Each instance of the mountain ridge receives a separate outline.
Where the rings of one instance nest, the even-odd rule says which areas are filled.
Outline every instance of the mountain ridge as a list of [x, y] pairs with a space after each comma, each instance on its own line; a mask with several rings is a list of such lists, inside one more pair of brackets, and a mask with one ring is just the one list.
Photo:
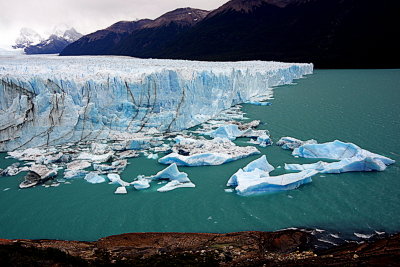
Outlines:
[[400, 1], [383, 0], [379, 3], [372, 0], [233, 0], [210, 12], [203, 11], [195, 24], [183, 25], [172, 21], [159, 27], [150, 27], [156, 20], [148, 22], [140, 29], [130, 32], [118, 33], [110, 42], [100, 41], [96, 44], [81, 43], [81, 47], [75, 43], [68, 46], [60, 55], [121, 55], [145, 58], [163, 58], [193, 60], [222, 61], [257, 60], [295, 62], [313, 62], [317, 68], [388, 68], [399, 67], [400, 57], [397, 48], [400, 44], [396, 37], [400, 32], [397, 26], [397, 16], [400, 12]]

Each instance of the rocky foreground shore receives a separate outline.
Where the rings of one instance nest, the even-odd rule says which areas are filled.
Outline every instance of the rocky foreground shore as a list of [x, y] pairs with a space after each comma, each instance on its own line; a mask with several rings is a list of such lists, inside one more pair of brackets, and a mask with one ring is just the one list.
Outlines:
[[322, 249], [315, 245], [319, 242], [314, 235], [309, 232], [300, 230], [284, 230], [276, 232], [243, 232], [223, 234], [181, 233], [132, 233], [106, 237], [94, 242], [46, 240], [12, 240], [0, 239], [0, 266], [105, 266], [109, 265], [120, 266], [311, 266], [357, 266], [361, 265], [394, 266], [400, 266], [400, 234], [379, 238], [373, 241], [357, 242], [345, 242], [339, 246]]

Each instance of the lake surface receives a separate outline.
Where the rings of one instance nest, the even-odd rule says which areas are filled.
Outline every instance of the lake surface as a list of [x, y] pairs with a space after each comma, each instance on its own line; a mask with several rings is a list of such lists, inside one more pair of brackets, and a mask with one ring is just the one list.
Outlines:
[[[354, 143], [367, 150], [387, 156], [397, 161], [383, 172], [365, 172], [317, 175], [313, 177], [313, 182], [293, 191], [249, 197], [224, 192], [226, 182], [235, 171], [260, 156], [250, 157], [220, 166], [200, 167], [179, 167], [181, 171], [187, 172], [196, 188], [185, 188], [163, 193], [156, 192], [156, 186], [146, 191], [136, 191], [132, 188], [127, 195], [113, 195], [117, 185], [102, 184], [92, 185], [83, 180], [74, 180], [69, 184], [62, 184], [58, 187], [39, 187], [23, 190], [17, 189], [24, 175], [0, 178], [0, 238], [42, 238], [76, 240], [93, 240], [109, 235], [132, 232], [226, 232], [252, 230], [270, 231], [290, 227], [320, 228], [350, 236], [354, 233], [372, 233], [376, 231], [400, 232], [400, 105], [400, 70], [316, 70], [314, 74], [297, 81], [296, 85], [276, 87], [272, 106], [243, 105], [243, 110], [251, 120], [258, 119], [266, 124], [258, 128], [269, 130], [275, 143], [281, 136], [292, 136], [303, 140], [313, 138], [321, 142], [340, 140]], [[140, 157], [131, 160], [121, 178], [131, 182], [138, 174], [151, 175], [166, 167], [155, 160]], [[316, 160], [296, 159], [290, 153], [274, 145], [260, 150], [274, 167], [283, 166], [271, 174], [282, 174], [284, 163], [308, 163]], [[4, 168], [14, 162], [1, 154], [0, 168]], [[247, 139], [239, 139], [236, 144], [247, 145]]]

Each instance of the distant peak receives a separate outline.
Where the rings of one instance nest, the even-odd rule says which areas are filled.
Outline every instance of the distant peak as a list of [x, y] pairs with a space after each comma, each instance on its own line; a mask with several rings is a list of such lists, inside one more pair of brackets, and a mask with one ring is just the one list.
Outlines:
[[229, 10], [233, 10], [235, 11], [248, 13], [252, 11], [256, 8], [266, 4], [272, 5], [280, 8], [284, 8], [290, 4], [299, 3], [309, 1], [307, 0], [231, 0], [219, 8], [214, 11], [213, 13], [219, 13], [223, 11]]
[[172, 22], [183, 25], [193, 25], [197, 23], [204, 18], [210, 13], [210, 11], [185, 7], [187, 8], [179, 8], [172, 11], [166, 13], [156, 19], [152, 22], [144, 26], [146, 28], [154, 28], [163, 26], [167, 25]]

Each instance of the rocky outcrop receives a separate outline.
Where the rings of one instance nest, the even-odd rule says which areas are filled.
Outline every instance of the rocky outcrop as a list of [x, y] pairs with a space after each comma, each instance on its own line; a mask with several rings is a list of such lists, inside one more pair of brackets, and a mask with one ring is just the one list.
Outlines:
[[[43, 240], [0, 240], [0, 265], [5, 266], [19, 266], [20, 257], [29, 257], [34, 258], [36, 262], [44, 262], [48, 265], [66, 266], [77, 265], [96, 266], [113, 264], [117, 265], [151, 266], [206, 266], [319, 266], [323, 265], [336, 266], [356, 266], [361, 265], [396, 266], [400, 255], [400, 238], [399, 234], [374, 241], [361, 243], [349, 242], [343, 245], [327, 249], [319, 250], [314, 246], [317, 241], [315, 237], [307, 231], [297, 230], [286, 230], [275, 232], [243, 232], [223, 234], [181, 233], [137, 233], [125, 234], [107, 237], [94, 242]], [[14, 263], [10, 265], [3, 264]]]

